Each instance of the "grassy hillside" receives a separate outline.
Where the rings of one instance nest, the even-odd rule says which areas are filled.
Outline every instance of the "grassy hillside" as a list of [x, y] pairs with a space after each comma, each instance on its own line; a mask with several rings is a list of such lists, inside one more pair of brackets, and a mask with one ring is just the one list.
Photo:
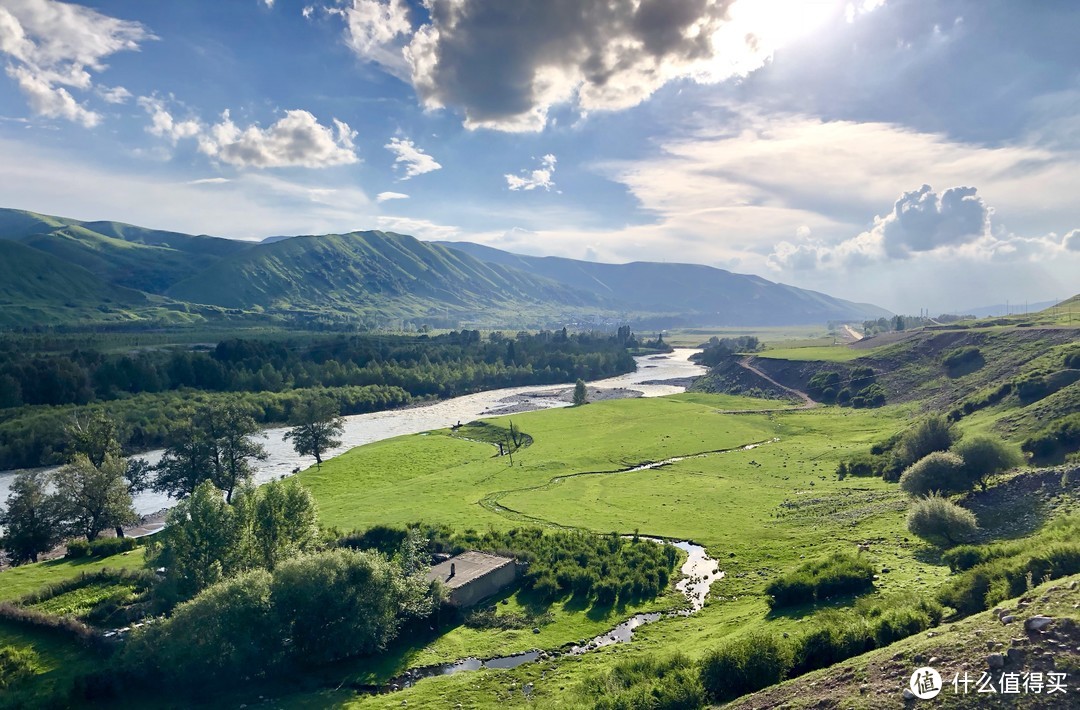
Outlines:
[[13, 326], [31, 326], [75, 321], [88, 322], [127, 320], [133, 318], [130, 309], [147, 305], [147, 298], [141, 293], [112, 285], [90, 271], [16, 242], [0, 240], [0, 325]]
[[741, 324], [764, 325], [818, 323], [833, 320], [876, 318], [889, 313], [873, 305], [852, 303], [820, 293], [772, 282], [756, 276], [737, 274], [707, 266], [690, 264], [637, 262], [626, 264], [603, 264], [556, 257], [535, 257], [519, 255], [467, 242], [444, 242], [445, 246], [491, 263], [501, 264], [533, 273], [627, 304], [636, 310], [657, 313], [694, 314], [701, 324]]
[[381, 232], [358, 232], [348, 234], [298, 237], [257, 246], [241, 254], [225, 259], [197, 276], [175, 285], [167, 293], [174, 298], [234, 308], [292, 310], [328, 309], [338, 313], [373, 313], [409, 317], [448, 311], [459, 315], [487, 309], [506, 309], [527, 306], [594, 306], [598, 299], [553, 282], [499, 266], [486, 264], [469, 256], [407, 236]]

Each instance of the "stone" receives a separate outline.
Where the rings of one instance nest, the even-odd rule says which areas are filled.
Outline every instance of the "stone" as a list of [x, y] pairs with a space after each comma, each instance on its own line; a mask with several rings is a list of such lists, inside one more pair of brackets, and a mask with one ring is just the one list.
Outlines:
[[999, 653], [994, 653], [987, 656], [987, 665], [992, 669], [998, 669], [1003, 667], [1005, 663], [1005, 657]]
[[916, 698], [915, 694], [908, 688], [903, 689], [903, 699], [906, 701], [910, 701]]
[[1015, 622], [1016, 618], [1014, 615], [1005, 615], [1000, 618], [1001, 623], [1006, 625]]
[[1069, 583], [1068, 588], [1070, 590], [1074, 590], [1077, 588], [1078, 584], [1077, 580], [1074, 580]]
[[1025, 623], [1025, 628], [1030, 631], [1040, 631], [1054, 621], [1051, 617], [1041, 616], [1034, 616], [1028, 619]]
[[1008, 649], [1006, 656], [1010, 664], [1018, 664], [1022, 663], [1024, 652], [1020, 648], [1014, 647]]
[[929, 666], [933, 666], [937, 664], [938, 663], [940, 659], [938, 657], [934, 656], [930, 658], [928, 662], [927, 662]]
[[539, 634], [541, 631], [539, 627], [535, 627], [531, 630], [535, 634]]

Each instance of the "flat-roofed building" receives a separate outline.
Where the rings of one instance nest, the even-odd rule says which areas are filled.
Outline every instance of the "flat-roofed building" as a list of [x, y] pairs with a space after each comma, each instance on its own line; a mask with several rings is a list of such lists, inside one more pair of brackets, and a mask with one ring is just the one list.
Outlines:
[[458, 607], [468, 607], [496, 594], [514, 582], [518, 574], [518, 567], [515, 559], [474, 551], [468, 551], [433, 566], [427, 575], [428, 581], [439, 580], [449, 591], [448, 603]]

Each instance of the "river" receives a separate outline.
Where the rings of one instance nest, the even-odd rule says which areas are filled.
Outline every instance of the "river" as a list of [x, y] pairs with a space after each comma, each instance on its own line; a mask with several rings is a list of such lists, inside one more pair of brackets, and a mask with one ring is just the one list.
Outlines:
[[[496, 389], [444, 400], [425, 405], [349, 416], [344, 418], [345, 424], [340, 446], [328, 452], [324, 459], [331, 458], [358, 446], [394, 437], [450, 427], [458, 422], [466, 423], [480, 418], [498, 416], [524, 408], [543, 409], [570, 405], [553, 395], [569, 385], [552, 385]], [[683, 348], [669, 355], [636, 357], [637, 370], [631, 373], [588, 383], [590, 387], [606, 389], [633, 389], [648, 397], [664, 396], [685, 391], [685, 386], [666, 384], [641, 384], [650, 381], [659, 381], [695, 377], [705, 374], [706, 369], [689, 361], [688, 357], [698, 350]], [[290, 443], [282, 439], [287, 427], [264, 429], [262, 442], [268, 455], [267, 460], [254, 462], [255, 482], [262, 483], [291, 474], [297, 468], [303, 469], [315, 463], [312, 458], [298, 456]], [[143, 516], [174, 505], [174, 501], [164, 494], [145, 491], [134, 498], [135, 510]], [[0, 503], [6, 502], [16, 471], [2, 471], [0, 475]], [[153, 450], [137, 455], [154, 465], [160, 458], [162, 450]]]

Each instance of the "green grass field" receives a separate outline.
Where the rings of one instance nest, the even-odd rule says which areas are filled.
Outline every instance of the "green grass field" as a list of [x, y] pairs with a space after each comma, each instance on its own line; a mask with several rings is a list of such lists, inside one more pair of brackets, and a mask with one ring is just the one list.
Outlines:
[[46, 585], [57, 583], [84, 573], [92, 573], [105, 568], [137, 570], [144, 566], [143, 547], [103, 559], [85, 558], [70, 560], [64, 558], [33, 564], [24, 565], [0, 572], [0, 601], [4, 601], [17, 599]]
[[872, 350], [860, 350], [841, 345], [824, 344], [813, 346], [770, 348], [756, 354], [757, 357], [798, 361], [847, 362], [872, 354]]

